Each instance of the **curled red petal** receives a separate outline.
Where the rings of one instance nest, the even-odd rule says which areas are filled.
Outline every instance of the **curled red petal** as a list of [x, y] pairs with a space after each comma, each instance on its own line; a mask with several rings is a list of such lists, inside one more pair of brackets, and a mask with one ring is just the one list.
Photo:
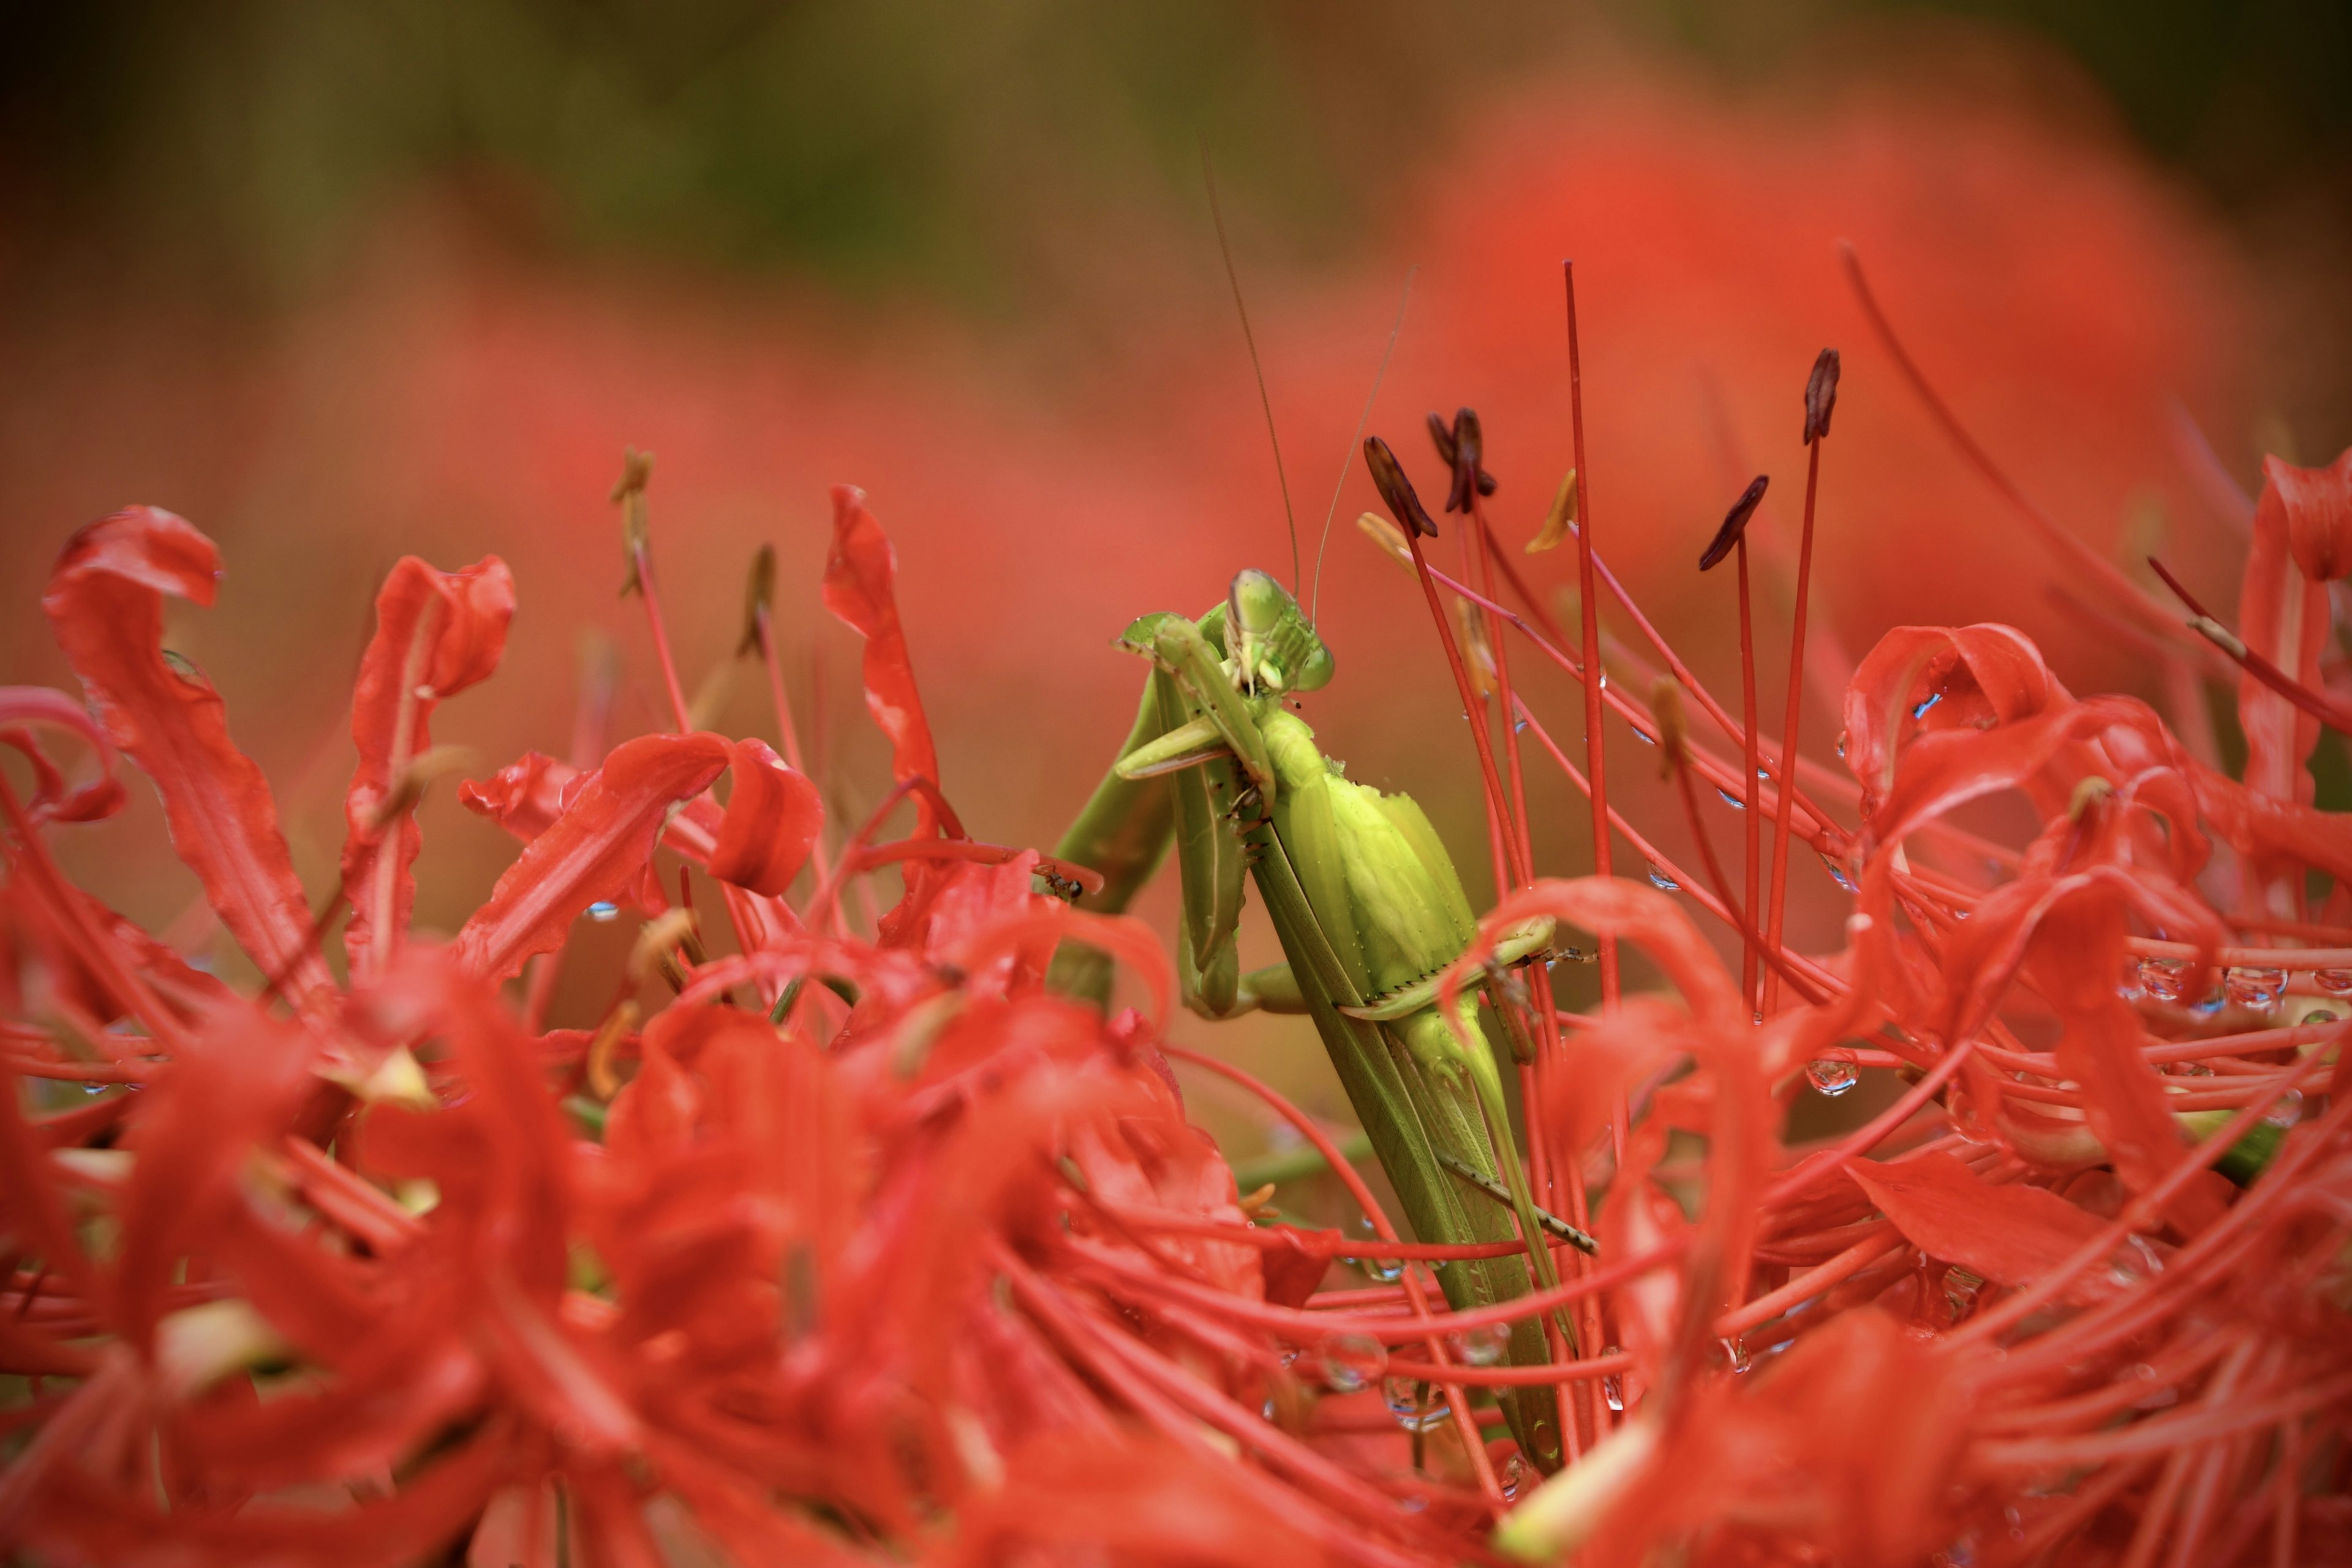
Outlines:
[[2352, 448], [2348, 448], [2326, 468], [2301, 468], [2273, 457], [2264, 458], [2264, 489], [2256, 509], [2274, 503], [2283, 510], [2290, 549], [2298, 566], [2310, 580], [2326, 583], [2352, 574]]
[[821, 796], [814, 784], [785, 763], [765, 742], [753, 739], [738, 742], [731, 747], [733, 787], [708, 866], [712, 876], [771, 898], [783, 895], [806, 861], [824, 821]]
[[1894, 773], [1895, 754], [1912, 735], [2014, 722], [2038, 714], [2068, 697], [2030, 639], [2011, 626], [1985, 624], [1963, 627], [1897, 627], [1885, 634], [1857, 668], [1844, 698], [1845, 762], [1864, 787], [1866, 810], [1886, 787]]
[[[2029, 957], [2029, 973], [2056, 1016], [2062, 1029], [2054, 1048], [2060, 1071], [2081, 1086], [2086, 1123], [2106, 1150], [2118, 1176], [2134, 1191], [2146, 1191], [2160, 1184], [2189, 1152], [2169, 1110], [2160, 1080], [2140, 1050], [2144, 1034], [2138, 1016], [2116, 993], [2114, 979], [2126, 962], [2128, 887], [2116, 876], [2099, 879], [2080, 892], [2055, 900], [2041, 916]], [[2183, 1233], [2195, 1234], [2218, 1215], [2221, 1206], [2209, 1189], [2191, 1184], [2164, 1205], [2164, 1213]]]
[[[2334, 470], [2305, 470], [2268, 458], [2240, 596], [2239, 634], [2247, 647], [2308, 689], [2324, 689], [2318, 665], [2330, 634], [2331, 616], [2325, 576], [2312, 570], [2338, 564], [2333, 517], [2341, 484]], [[2248, 751], [2242, 781], [2254, 793], [2288, 805], [2311, 805], [2315, 783], [2305, 763], [2319, 738], [2319, 720], [2299, 709], [2284, 694], [2248, 671], [2239, 679], [2239, 715]], [[2301, 919], [2304, 886], [2300, 856], [2257, 851], [2249, 857], [2249, 901], [2273, 918]]]
[[2330, 873], [2340, 884], [2352, 883], [2352, 815], [2322, 810], [2263, 795], [2200, 763], [2192, 765], [2188, 776], [2199, 807], [2209, 826], [2222, 838], [2248, 856], [2303, 862]]
[[[115, 773], [115, 752], [106, 734], [84, 707], [61, 691], [41, 687], [0, 687], [0, 738], [22, 752], [34, 768], [38, 783], [30, 812], [38, 820], [86, 822], [111, 815], [126, 798]], [[100, 778], [68, 793], [59, 772], [21, 726], [37, 726], [67, 730], [85, 741], [97, 753], [101, 768]]]
[[162, 600], [166, 594], [210, 605], [219, 561], [213, 542], [184, 520], [159, 508], [133, 507], [86, 526], [68, 541], [43, 599], [58, 640], [80, 679], [110, 742], [149, 774], [159, 789], [175, 850], [199, 879], [225, 926], [267, 973], [291, 975], [289, 988], [295, 995], [331, 984], [323, 963], [309, 947], [310, 916], [262, 771], [231, 741], [220, 696], [201, 676], [176, 669], [162, 652]]
[[[827, 609], [866, 639], [862, 669], [868, 710], [893, 746], [893, 777], [900, 782], [918, 777], [939, 783], [937, 753], [914, 678], [909, 653], [895, 599], [896, 555], [885, 533], [866, 505], [862, 489], [843, 484], [833, 488], [834, 534], [824, 579], [823, 597]], [[931, 796], [918, 790], [916, 837], [927, 837], [939, 829], [942, 820]]]
[[729, 743], [716, 735], [698, 734], [643, 736], [617, 747], [546, 829], [531, 841], [455, 939], [453, 952], [462, 968], [494, 981], [510, 976], [531, 956], [561, 946], [572, 921], [592, 903], [625, 897], [645, 868], [671, 807], [702, 792], [729, 763]]
[[537, 752], [530, 752], [486, 779], [463, 781], [458, 787], [458, 799], [467, 809], [488, 818], [526, 844], [536, 838], [558, 817], [570, 795], [575, 793], [583, 775], [570, 764]]
[[342, 886], [353, 911], [343, 938], [356, 973], [379, 968], [408, 921], [415, 887], [410, 868], [422, 844], [414, 811], [401, 810], [393, 825], [379, 817], [403, 785], [402, 770], [430, 745], [429, 721], [439, 702], [491, 674], [502, 653], [516, 599], [512, 579], [504, 563], [493, 556], [455, 573], [443, 573], [414, 556], [403, 558], [389, 574], [376, 599], [376, 626], [354, 687], [352, 731], [359, 759], [346, 798], [347, 835], [341, 856]]
[[[1935, 1151], [1894, 1164], [1855, 1160], [1846, 1170], [1904, 1235], [1932, 1257], [1963, 1267], [1983, 1278], [2006, 1286], [2023, 1287], [2055, 1268], [2103, 1227], [2099, 1219], [2053, 1192], [2028, 1184], [1997, 1185], [1981, 1179], [1969, 1165], [1948, 1152]], [[2112, 1292], [2099, 1274], [2079, 1276], [2068, 1299], [2083, 1304]]]

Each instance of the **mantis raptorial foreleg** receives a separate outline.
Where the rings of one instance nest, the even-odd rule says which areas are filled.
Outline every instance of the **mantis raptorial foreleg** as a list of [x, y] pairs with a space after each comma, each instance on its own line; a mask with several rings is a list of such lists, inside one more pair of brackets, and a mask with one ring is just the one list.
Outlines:
[[[1262, 573], [1239, 575], [1227, 600], [1197, 623], [1162, 613], [1134, 622], [1121, 642], [1155, 667], [1135, 726], [1116, 764], [1055, 853], [1104, 872], [1106, 888], [1086, 902], [1107, 910], [1123, 907], [1173, 841], [1184, 886], [1179, 967], [1188, 1005], [1214, 1018], [1256, 1007], [1308, 1013], [1418, 1236], [1447, 1243], [1529, 1240], [1528, 1255], [1444, 1262], [1435, 1274], [1457, 1310], [1509, 1300], [1558, 1279], [1509, 1126], [1499, 1068], [1472, 999], [1450, 1024], [1435, 1007], [1434, 976], [1466, 948], [1475, 923], [1450, 860], [1415, 803], [1349, 782], [1281, 698], [1325, 683], [1332, 661], [1286, 592]], [[1521, 1448], [1546, 1468], [1559, 1462], [1559, 1412], [1550, 1388], [1513, 1389], [1503, 1401]], [[1240, 975], [1234, 942], [1244, 869], [1257, 886], [1288, 963]], [[1074, 993], [1104, 997], [1108, 976], [1072, 958], [1058, 963], [1056, 978]], [[1497, 950], [1502, 963], [1538, 955], [1550, 941], [1548, 922], [1514, 932]], [[1540, 1326], [1524, 1321], [1515, 1328], [1508, 1357], [1520, 1365], [1549, 1360]], [[1507, 1191], [1507, 1212], [1481, 1188]]]

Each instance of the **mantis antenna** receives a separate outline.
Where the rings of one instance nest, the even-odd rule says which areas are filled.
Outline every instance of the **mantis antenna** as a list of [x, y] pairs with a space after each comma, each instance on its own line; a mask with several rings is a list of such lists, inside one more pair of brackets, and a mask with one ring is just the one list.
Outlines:
[[1316, 625], [1319, 605], [1319, 579], [1329, 533], [1349, 468], [1361, 447], [1364, 431], [1399, 338], [1418, 269], [1417, 263], [1409, 268], [1392, 327], [1379, 367], [1341, 465], [1318, 544], [1308, 618], [1310, 626]]
[[1275, 459], [1284, 505], [1293, 560], [1292, 593], [1295, 598], [1302, 581], [1301, 560], [1297, 530], [1268, 390], [1243, 296], [1223, 220], [1206, 138], [1200, 143], [1204, 181], [1224, 268], [1229, 280], [1260, 395]]

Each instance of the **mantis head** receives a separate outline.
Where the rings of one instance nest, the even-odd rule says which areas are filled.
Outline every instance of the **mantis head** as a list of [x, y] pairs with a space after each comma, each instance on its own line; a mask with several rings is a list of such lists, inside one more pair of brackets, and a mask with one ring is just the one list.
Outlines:
[[1234, 661], [1237, 677], [1244, 684], [1278, 691], [1312, 691], [1328, 683], [1334, 672], [1334, 658], [1290, 593], [1270, 575], [1257, 569], [1244, 569], [1232, 582], [1226, 609], [1228, 655]]

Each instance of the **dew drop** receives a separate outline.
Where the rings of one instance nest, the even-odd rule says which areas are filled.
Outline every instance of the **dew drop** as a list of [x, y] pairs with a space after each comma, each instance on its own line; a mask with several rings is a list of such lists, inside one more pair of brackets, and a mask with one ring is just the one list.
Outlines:
[[1823, 865], [1838, 886], [1846, 892], [1853, 893], [1858, 889], [1846, 869], [1842, 864], [1825, 854], [1820, 856]]
[[2312, 971], [2312, 981], [2320, 991], [2335, 996], [2352, 996], [2352, 968], [2322, 968]]
[[1840, 1097], [1853, 1089], [1859, 1081], [1859, 1069], [1853, 1053], [1839, 1047], [1808, 1062], [1805, 1071], [1808, 1082], [1814, 1090], [1827, 1097]]
[[2312, 1025], [2336, 1022], [2340, 1015], [2332, 1009], [2322, 1007], [2314, 1007], [2305, 1012], [2298, 1022], [2304, 1025]]
[[1360, 1260], [1360, 1267], [1370, 1279], [1379, 1283], [1393, 1283], [1401, 1279], [1403, 1271], [1403, 1264], [1396, 1259], [1367, 1258]]
[[2116, 985], [2116, 994], [2122, 1000], [2132, 1001], [2138, 999], [2143, 994], [2143, 985], [2140, 966], [2137, 962], [2126, 962]]
[[1975, 1304], [1984, 1282], [1981, 1278], [1962, 1268], [1953, 1267], [1946, 1270], [1943, 1281], [1945, 1300], [1955, 1321], [1966, 1314]]
[[1657, 742], [1655, 737], [1638, 727], [1633, 727], [1633, 731], [1635, 738], [1643, 743], [1654, 746]]
[[1752, 1363], [1742, 1337], [1732, 1337], [1718, 1341], [1718, 1350], [1724, 1365], [1735, 1375], [1745, 1373], [1749, 1370]]
[[1835, 747], [1835, 754], [1840, 760], [1843, 760], [1847, 754], [1849, 740], [1848, 732], [1842, 731], [1838, 737]]
[[2263, 1118], [2265, 1124], [2283, 1128], [2294, 1126], [2301, 1119], [2304, 1098], [2300, 1090], [2288, 1089]]
[[1276, 1415], [1276, 1404], [1273, 1399], [1267, 1398], [1263, 1404], [1261, 1413], [1262, 1418], [1270, 1424], [1275, 1422]]
[[2174, 958], [2148, 958], [2141, 961], [2137, 971], [2141, 987], [2148, 997], [2158, 1002], [2176, 1003], [2182, 999], [2187, 983], [2189, 961]]
[[1648, 879], [1654, 887], [1665, 891], [1679, 890], [1680, 885], [1657, 863], [1654, 861], [1647, 864]]
[[1744, 801], [1718, 786], [1717, 792], [1719, 797], [1727, 805], [1735, 810], [1742, 810], [1746, 809]]
[[1326, 1337], [1318, 1348], [1318, 1361], [1326, 1385], [1339, 1394], [1355, 1394], [1370, 1386], [1385, 1371], [1388, 1360], [1386, 1346], [1368, 1334], [1349, 1333]]
[[2112, 1256], [2109, 1271], [2110, 1279], [2117, 1285], [2131, 1286], [2161, 1273], [2164, 1267], [2163, 1260], [2145, 1237], [2135, 1234], [2126, 1237]]
[[[1611, 1410], [1622, 1413], [1624, 1406], [1622, 1375], [1616, 1373], [1607, 1373], [1602, 1377], [1602, 1390], [1606, 1403]], [[1620, 1347], [1612, 1344], [1603, 1352], [1604, 1355], [1612, 1357], [1622, 1353]]]
[[1610, 683], [1610, 678], [1605, 667], [1601, 670], [1598, 681], [1599, 689], [1604, 690], [1608, 689]]
[[1395, 1377], [1385, 1379], [1382, 1388], [1384, 1401], [1400, 1426], [1408, 1431], [1423, 1432], [1435, 1428], [1450, 1417], [1451, 1411], [1442, 1394], [1429, 1383], [1410, 1378]]
[[1529, 1468], [1520, 1455], [1514, 1453], [1509, 1455], [1497, 1472], [1497, 1483], [1503, 1498], [1507, 1501], [1516, 1500], [1528, 1485]]
[[619, 912], [617, 903], [601, 900], [589, 905], [586, 912], [590, 919], [600, 923], [607, 923], [615, 920]]
[[1461, 1331], [1454, 1337], [1456, 1351], [1464, 1362], [1471, 1366], [1485, 1367], [1496, 1365], [1502, 1359], [1510, 1341], [1510, 1331], [1507, 1325], [1498, 1323], [1483, 1325]]
[[2283, 968], [2232, 966], [2224, 973], [2224, 996], [2231, 1005], [2264, 1011], [2275, 1006], [2284, 990], [2287, 975]]
[[1943, 693], [1938, 691], [1917, 705], [1912, 710], [1912, 716], [1915, 721], [1923, 719], [1928, 711], [1937, 706], [1943, 699]]

